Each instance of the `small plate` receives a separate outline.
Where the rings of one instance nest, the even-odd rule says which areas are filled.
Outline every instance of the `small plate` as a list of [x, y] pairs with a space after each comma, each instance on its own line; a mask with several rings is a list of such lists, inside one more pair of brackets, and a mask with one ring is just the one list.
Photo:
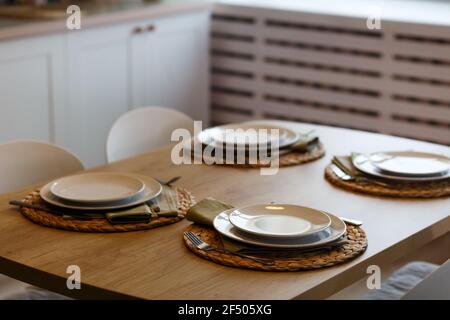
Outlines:
[[[231, 124], [212, 128], [204, 130], [198, 135], [198, 138], [201, 143], [205, 145], [210, 145], [214, 147], [221, 148], [228, 145], [227, 143], [237, 149], [248, 148], [262, 148], [267, 149], [270, 144], [279, 139], [279, 148], [286, 147], [296, 142], [299, 138], [299, 134], [287, 128], [262, 123], [254, 124], [247, 124]], [[267, 138], [250, 142], [249, 140], [250, 134], [239, 135], [237, 133], [225, 136], [226, 130], [236, 130], [240, 129], [245, 131], [253, 129], [257, 131], [258, 130], [263, 129], [267, 130]], [[279, 136], [271, 136], [269, 131], [273, 129], [279, 129]], [[247, 138], [247, 140], [240, 141], [236, 140], [239, 136], [243, 139]]]
[[89, 204], [75, 203], [68, 201], [64, 201], [53, 195], [50, 190], [53, 183], [52, 181], [40, 189], [40, 195], [43, 200], [55, 206], [69, 209], [82, 210], [112, 210], [130, 207], [141, 204], [158, 196], [162, 190], [161, 184], [155, 180], [153, 178], [141, 175], [129, 174], [131, 176], [141, 180], [145, 185], [144, 190], [136, 197], [132, 197], [125, 200], [112, 202], [108, 204], [99, 204], [91, 203]]
[[426, 182], [450, 179], [450, 171], [446, 172], [445, 174], [433, 176], [405, 176], [391, 174], [382, 171], [377, 168], [370, 160], [370, 155], [360, 154], [352, 158], [352, 162], [355, 167], [362, 172], [367, 174], [373, 176], [381, 178], [388, 180], [404, 182]]
[[293, 249], [297, 249], [310, 248], [332, 242], [338, 239], [346, 233], [346, 226], [344, 222], [337, 217], [328, 213], [327, 214], [331, 220], [331, 226], [317, 233], [301, 237], [284, 239], [285, 238], [261, 237], [241, 232], [229, 222], [228, 214], [235, 210], [234, 209], [230, 209], [219, 214], [214, 220], [213, 224], [215, 229], [222, 235], [237, 241], [263, 247]]
[[51, 185], [50, 190], [53, 195], [61, 200], [73, 202], [87, 204], [115, 202], [122, 201], [135, 196], [143, 192], [145, 186], [144, 182], [134, 176], [126, 174], [105, 172], [107, 173], [88, 173], [69, 176], [55, 180]]
[[286, 204], [259, 204], [236, 209], [230, 213], [229, 218], [230, 222], [237, 228], [244, 232], [263, 237], [267, 237], [288, 238], [309, 235], [323, 230], [329, 227], [331, 223], [330, 217], [321, 211], [301, 206]]
[[450, 159], [441, 155], [422, 152], [406, 151], [401, 151], [399, 152], [389, 152], [375, 153], [370, 155], [370, 160], [372, 164], [380, 170], [389, 174], [413, 176], [433, 176], [445, 174], [446, 172], [450, 170]]

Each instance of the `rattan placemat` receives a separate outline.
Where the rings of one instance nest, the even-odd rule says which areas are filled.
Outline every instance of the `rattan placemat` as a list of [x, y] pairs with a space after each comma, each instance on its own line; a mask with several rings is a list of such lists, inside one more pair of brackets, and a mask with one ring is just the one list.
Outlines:
[[[283, 154], [279, 157], [279, 167], [284, 167], [289, 166], [298, 165], [316, 160], [324, 156], [325, 154], [325, 149], [322, 143], [320, 143], [310, 151], [306, 152], [298, 152], [294, 151]], [[256, 168], [267, 167], [271, 164], [253, 163], [255, 164], [218, 164], [220, 165], [224, 165], [236, 167], [247, 168]]]
[[[179, 211], [177, 217], [162, 217], [151, 219], [151, 223], [121, 224], [117, 224], [113, 225], [109, 223], [107, 219], [100, 218], [88, 220], [84, 220], [69, 218], [70, 219], [43, 211], [21, 207], [21, 211], [24, 216], [35, 223], [48, 227], [81, 232], [121, 232], [145, 230], [154, 228], [178, 222], [184, 218], [189, 208], [195, 204], [195, 199], [187, 189], [177, 187], [176, 189], [178, 194], [178, 207]], [[39, 205], [43, 204], [43, 201], [39, 195], [39, 191], [35, 191], [26, 196], [24, 202], [31, 204]]]
[[345, 181], [341, 179], [336, 175], [335, 175], [329, 165], [325, 170], [325, 178], [334, 185], [341, 188], [352, 191], [377, 196], [384, 196], [402, 198], [433, 198], [450, 196], [450, 180], [428, 183], [423, 183], [407, 184], [392, 186], [384, 186], [372, 183], [361, 183], [353, 181]]
[[[278, 258], [273, 260], [273, 265], [268, 265], [246, 258], [232, 254], [219, 251], [206, 251], [197, 249], [184, 235], [183, 239], [187, 248], [197, 255], [205, 259], [210, 260], [216, 263], [232, 267], [243, 268], [266, 271], [297, 271], [323, 268], [333, 266], [350, 260], [364, 252], [367, 247], [367, 239], [364, 231], [359, 227], [347, 225], [347, 237], [349, 242], [338, 248], [329, 250], [313, 252], [306, 252], [293, 258]], [[195, 224], [191, 224], [186, 231], [191, 231], [207, 243], [220, 248], [222, 245], [218, 232], [211, 228]]]

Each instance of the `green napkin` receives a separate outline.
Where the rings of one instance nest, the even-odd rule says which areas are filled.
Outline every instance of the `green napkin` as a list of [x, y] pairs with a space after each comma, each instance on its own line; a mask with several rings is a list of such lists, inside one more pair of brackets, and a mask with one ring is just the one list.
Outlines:
[[310, 151], [315, 148], [318, 144], [320, 139], [316, 136], [310, 136], [304, 135], [306, 136], [301, 136], [299, 140], [295, 143], [286, 148], [293, 151], [302, 152], [306, 152]]
[[356, 168], [354, 166], [352, 162], [354, 155], [350, 156], [334, 156], [332, 160], [332, 164], [333, 163], [343, 171], [348, 174], [355, 177], [365, 175], [362, 173]]
[[159, 215], [167, 215], [171, 213], [178, 213], [178, 194], [176, 188], [172, 188], [167, 186], [163, 186], [163, 189], [160, 196], [147, 202], [153, 212]]
[[119, 224], [140, 223], [149, 223], [152, 216], [152, 212], [150, 208], [147, 204], [142, 204], [142, 205], [125, 210], [106, 213], [106, 217], [108, 221], [112, 224]]
[[200, 224], [212, 226], [215, 217], [220, 213], [226, 210], [233, 208], [234, 207], [230, 205], [213, 198], [209, 197], [200, 201], [195, 205], [188, 210], [186, 217], [188, 220]]
[[176, 189], [164, 185], [161, 193], [158, 197], [138, 206], [124, 210], [106, 213], [107, 220], [112, 224], [148, 223], [154, 218], [161, 216], [172, 217], [177, 215], [178, 211], [178, 197]]

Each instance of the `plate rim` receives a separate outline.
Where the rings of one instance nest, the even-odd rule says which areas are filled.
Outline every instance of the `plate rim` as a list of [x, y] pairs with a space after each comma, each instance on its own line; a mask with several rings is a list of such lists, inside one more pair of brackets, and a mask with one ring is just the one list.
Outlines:
[[[214, 148], [222, 148], [224, 144], [214, 141], [207, 141], [202, 137], [202, 133], [204, 136], [208, 131], [226, 128], [230, 126], [234, 126], [243, 125], [249, 126], [249, 130], [253, 126], [259, 126], [257, 125], [263, 126], [265, 125], [278, 128], [284, 130], [293, 134], [293, 138], [289, 141], [284, 143], [280, 143], [278, 147], [279, 149], [284, 148], [293, 144], [300, 138], [300, 134], [289, 128], [283, 126], [275, 125], [267, 123], [249, 124], [235, 123], [237, 124], [229, 124], [217, 126], [205, 129], [198, 133], [196, 137], [200, 143], [214, 146]], [[240, 149], [253, 148], [258, 147], [258, 144], [250, 146], [243, 145], [245, 146], [235, 146], [234, 148], [235, 150]], [[208, 135], [206, 135], [207, 138], [212, 138]]]
[[[82, 204], [99, 204], [109, 202], [113, 202], [124, 201], [130, 198], [134, 198], [145, 190], [146, 186], [145, 182], [141, 179], [135, 176], [128, 174], [112, 172], [94, 172], [90, 173], [84, 173], [71, 175], [63, 177], [53, 180], [51, 184], [49, 189], [53, 196], [63, 201], [69, 201], [74, 203], [76, 202]], [[103, 175], [120, 176], [134, 179], [140, 182], [141, 186], [139, 190], [133, 194], [129, 195], [119, 198], [115, 198], [96, 200], [84, 200], [64, 197], [53, 192], [53, 188], [56, 184], [62, 180], [71, 178], [79, 176], [86, 176], [91, 174], [92, 176], [99, 175]]]
[[379, 166], [376, 162], [372, 161], [371, 162], [375, 168], [376, 167], [379, 170], [387, 173], [387, 174], [404, 176], [411, 177], [425, 177], [442, 176], [450, 170], [450, 158], [443, 155], [420, 151], [385, 151], [381, 152], [377, 152], [371, 153], [369, 159], [374, 155], [379, 154], [384, 154], [388, 155], [393, 154], [399, 154], [398, 156], [400, 157], [402, 153], [405, 153], [404, 157], [408, 156], [405, 154], [416, 154], [418, 155], [423, 154], [425, 159], [426, 157], [444, 161], [445, 160], [449, 162], [447, 169], [438, 172], [428, 173], [419, 173], [413, 174], [415, 173], [399, 172], [386, 169]]
[[119, 204], [114, 205], [89, 206], [78, 205], [61, 203], [60, 200], [50, 198], [53, 196], [49, 190], [49, 187], [53, 181], [46, 184], [40, 189], [39, 193], [42, 199], [46, 202], [52, 205], [63, 208], [68, 209], [78, 210], [95, 211], [100, 211], [121, 209], [131, 207], [145, 202], [155, 198], [161, 194], [163, 188], [161, 184], [156, 180], [151, 177], [143, 175], [135, 174], [129, 174], [135, 176], [140, 177], [143, 179], [146, 189], [148, 185], [144, 182], [149, 181], [159, 185], [158, 191], [149, 194], [145, 196], [143, 195], [137, 199], [129, 203]]
[[[410, 177], [412, 176], [402, 176], [390, 175], [378, 172], [376, 168], [370, 161], [366, 161], [361, 164], [355, 163], [357, 158], [363, 156], [367, 158], [367, 154], [362, 153], [355, 156], [357, 157], [352, 158], [352, 163], [358, 170], [371, 176], [382, 178], [393, 181], [421, 182], [429, 182], [443, 180], [450, 178], [450, 170], [447, 174], [440, 176], [428, 176], [424, 177], [416, 176]], [[363, 167], [364, 164], [368, 164], [372, 167], [372, 171], [367, 171], [367, 168]]]
[[[234, 210], [229, 213], [229, 220], [232, 225], [243, 232], [251, 234], [257, 236], [270, 237], [274, 238], [283, 239], [295, 238], [314, 234], [315, 233], [323, 231], [331, 225], [331, 217], [326, 213], [320, 210], [309, 207], [294, 204], [278, 203], [271, 204], [258, 204], [250, 205], [238, 208], [234, 208]], [[299, 207], [305, 209], [314, 211], [327, 218], [328, 222], [322, 226], [318, 229], [311, 229], [305, 232], [301, 233], [280, 234], [266, 233], [262, 233], [254, 232], [250, 230], [243, 228], [232, 222], [232, 216], [236, 211], [250, 207], [257, 206], [267, 206], [269, 205]]]
[[[298, 249], [303, 248], [311, 248], [320, 245], [333, 242], [341, 237], [346, 233], [347, 227], [345, 223], [338, 217], [330, 213], [323, 211], [325, 213], [333, 220], [334, 219], [335, 221], [343, 226], [343, 229], [333, 236], [331, 235], [326, 238], [326, 241], [323, 239], [313, 243], [305, 244], [288, 245], [284, 244], [273, 244], [267, 243], [255, 242], [251, 240], [246, 240], [245, 238], [239, 237], [234, 234], [229, 235], [216, 227], [217, 221], [219, 219], [224, 219], [223, 215], [232, 210], [233, 208], [222, 212], [216, 216], [213, 222], [214, 229], [221, 235], [236, 241], [258, 246], [261, 247], [289, 249], [296, 248]], [[232, 226], [229, 220], [228, 223]], [[332, 227], [332, 225], [329, 226]]]

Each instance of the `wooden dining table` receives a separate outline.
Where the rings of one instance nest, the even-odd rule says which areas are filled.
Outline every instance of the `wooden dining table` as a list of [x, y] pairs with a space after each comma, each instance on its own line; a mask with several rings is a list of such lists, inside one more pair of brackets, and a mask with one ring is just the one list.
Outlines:
[[[288, 272], [267, 272], [227, 267], [198, 257], [184, 246], [182, 233], [191, 222], [186, 220], [170, 225], [150, 230], [119, 233], [84, 233], [60, 230], [37, 225], [24, 218], [18, 209], [7, 204], [11, 199], [20, 199], [39, 186], [31, 186], [19, 191], [0, 196], [0, 272], [19, 280], [75, 298], [94, 299], [103, 298], [174, 299], [299, 299], [326, 298], [358, 280], [368, 276], [367, 270], [370, 265], [382, 266], [419, 249], [428, 243], [448, 233], [450, 229], [450, 198], [424, 199], [402, 199], [364, 195], [337, 188], [324, 179], [324, 170], [334, 155], [345, 155], [351, 152], [370, 152], [392, 150], [411, 150], [431, 152], [449, 155], [449, 147], [397, 137], [354, 130], [292, 122], [272, 121], [303, 133], [314, 129], [326, 148], [326, 155], [321, 159], [305, 164], [280, 168], [276, 175], [261, 175], [260, 169], [200, 164], [174, 165], [171, 160], [171, 145], [129, 159], [92, 169], [98, 171], [139, 173], [161, 179], [182, 176], [176, 185], [186, 188], [199, 200], [205, 197], [213, 197], [236, 206], [272, 202], [296, 204], [319, 209], [340, 216], [361, 220], [368, 239], [368, 249], [353, 260], [339, 265], [310, 271]], [[81, 271], [81, 289], [69, 290], [66, 285], [68, 275], [67, 266], [78, 265]]]

